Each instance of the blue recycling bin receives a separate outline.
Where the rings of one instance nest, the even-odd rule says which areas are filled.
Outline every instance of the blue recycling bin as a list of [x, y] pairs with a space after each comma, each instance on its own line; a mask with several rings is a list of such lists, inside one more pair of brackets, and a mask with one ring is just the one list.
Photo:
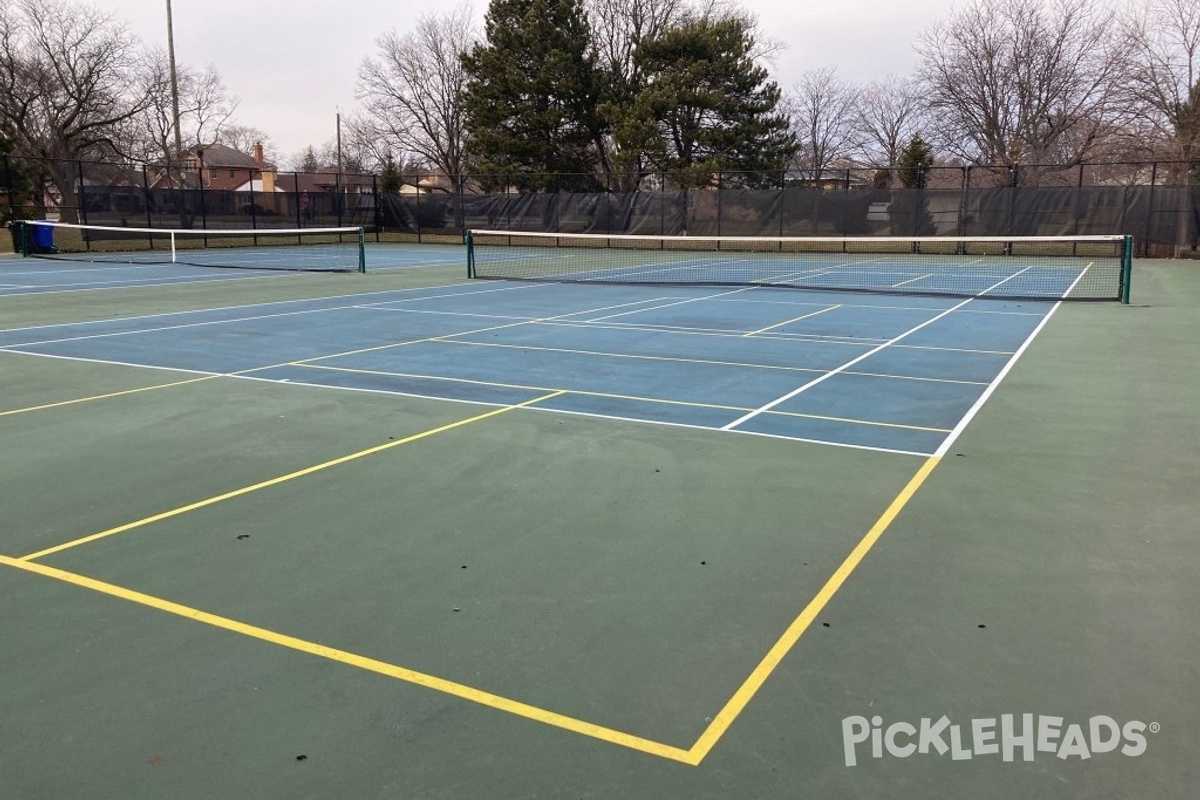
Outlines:
[[32, 245], [35, 252], [40, 253], [52, 253], [56, 252], [54, 244], [54, 226], [33, 224], [28, 226], [32, 231]]

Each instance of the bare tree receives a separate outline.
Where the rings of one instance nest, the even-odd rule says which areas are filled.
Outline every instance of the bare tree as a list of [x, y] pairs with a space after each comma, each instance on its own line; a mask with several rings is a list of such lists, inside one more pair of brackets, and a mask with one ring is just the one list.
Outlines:
[[613, 126], [619, 125], [634, 97], [644, 88], [645, 80], [641, 63], [635, 57], [640, 46], [657, 38], [671, 28], [680, 24], [689, 10], [686, 0], [587, 0], [586, 5], [599, 67], [607, 78], [600, 112], [610, 128], [603, 137], [603, 162], [607, 167], [610, 184], [625, 189], [636, 188], [646, 170], [646, 155], [638, 148], [623, 149], [610, 131]]
[[281, 158], [280, 152], [268, 133], [257, 127], [230, 121], [220, 126], [217, 141], [245, 153], [252, 153], [255, 145], [261, 145], [263, 149], [264, 159], [267, 163], [279, 165]]
[[443, 172], [453, 181], [456, 190], [461, 190], [465, 163], [465, 130], [462, 97], [468, 76], [459, 58], [477, 39], [469, 6], [464, 4], [442, 16], [423, 16], [412, 32], [404, 35], [391, 31], [377, 38], [378, 56], [364, 60], [359, 69], [357, 94], [375, 131], [384, 138], [385, 148], [418, 154]]
[[862, 138], [860, 143], [866, 162], [878, 168], [891, 168], [898, 164], [906, 145], [920, 132], [923, 101], [914, 81], [908, 77], [888, 76], [884, 80], [866, 85], [858, 95], [856, 123]]
[[931, 131], [944, 149], [971, 162], [990, 164], [1076, 163], [1087, 158], [1111, 130], [1116, 110], [1114, 88], [1121, 69], [1113, 34], [1117, 30], [1114, 11], [1089, 0], [976, 0], [922, 34], [917, 47], [921, 60], [919, 71], [936, 129]]
[[69, 4], [63, 0], [16, 0], [0, 4], [0, 117], [12, 127], [20, 154], [38, 157], [59, 194], [63, 220], [76, 220], [77, 170], [68, 160], [109, 155], [120, 149], [121, 127], [151, 104], [145, 82], [137, 80], [134, 72], [140, 56], [136, 39], [111, 17], [90, 7]]
[[310, 144], [286, 160], [286, 164], [291, 170], [299, 172], [334, 172], [340, 167], [343, 174], [360, 175], [379, 168], [382, 162], [377, 160], [371, 144], [354, 133], [354, 117], [343, 123], [343, 127], [340, 146], [337, 138], [330, 138], [317, 145]]
[[[147, 107], [127, 120], [128, 143], [124, 151], [136, 159], [165, 165], [170, 169], [177, 169], [182, 163], [184, 154], [174, 152], [174, 116], [170, 85], [169, 62], [165, 51], [155, 50], [145, 54], [139, 73], [148, 101]], [[224, 140], [223, 129], [237, 103], [227, 92], [220, 76], [211, 65], [201, 72], [181, 65], [177, 70], [181, 137], [185, 152], [207, 147], [219, 140]]]
[[1196, 0], [1151, 0], [1145, 8], [1129, 9], [1127, 51], [1129, 55], [1125, 84], [1125, 99], [1148, 135], [1144, 137], [1157, 146], [1154, 155], [1190, 162], [1200, 151], [1200, 12], [1200, 2]]
[[696, 0], [696, 5], [687, 9], [684, 19], [692, 21], [703, 19], [712, 22], [734, 20], [746, 31], [752, 41], [750, 57], [757, 62], [772, 63], [776, 54], [786, 49], [787, 45], [783, 41], [768, 35], [761, 29], [757, 15], [742, 7], [737, 0]]
[[641, 43], [658, 37], [671, 28], [688, 21], [707, 20], [715, 22], [736, 18], [753, 41], [752, 59], [768, 59], [783, 47], [782, 43], [761, 33], [756, 17], [739, 6], [732, 0], [596, 0], [586, 0], [585, 5], [589, 18], [599, 66], [612, 75], [616, 92], [641, 90], [641, 74], [633, 56]]
[[598, 66], [611, 74], [616, 92], [641, 89], [640, 72], [633, 55], [642, 42], [656, 37], [669, 28], [681, 21], [687, 8], [686, 0], [587, 0], [586, 4], [598, 58]]
[[803, 74], [787, 101], [793, 132], [800, 148], [795, 161], [805, 179], [818, 181], [834, 161], [849, 156], [859, 147], [860, 137], [857, 125], [859, 89], [837, 77], [835, 68], [823, 68]]

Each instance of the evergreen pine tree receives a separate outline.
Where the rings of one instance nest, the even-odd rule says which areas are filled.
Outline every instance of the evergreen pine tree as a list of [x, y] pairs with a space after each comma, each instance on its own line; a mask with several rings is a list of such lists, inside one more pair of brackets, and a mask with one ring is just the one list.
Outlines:
[[614, 136], [622, 149], [642, 152], [657, 170], [673, 173], [677, 182], [687, 186], [715, 185], [719, 172], [728, 171], [730, 180], [775, 185], [797, 148], [786, 117], [777, 110], [781, 93], [777, 84], [769, 80], [767, 70], [755, 63], [752, 53], [755, 41], [743, 22], [735, 17], [714, 19], [700, 16], [640, 44], [634, 58], [645, 78], [645, 85], [628, 105], [603, 107], [607, 116], [615, 121]]
[[522, 191], [545, 190], [584, 190], [597, 188], [602, 128], [595, 109], [602, 81], [591, 42], [591, 32], [581, 0], [491, 0], [485, 22], [485, 40], [461, 58], [469, 77], [463, 98], [470, 168], [484, 186], [495, 190], [511, 184]]
[[936, 227], [928, 209], [925, 192], [929, 171], [933, 164], [932, 147], [919, 136], [915, 134], [900, 155], [897, 172], [898, 179], [904, 188], [893, 195], [890, 212], [893, 234], [902, 236], [917, 235], [932, 235], [936, 233]]

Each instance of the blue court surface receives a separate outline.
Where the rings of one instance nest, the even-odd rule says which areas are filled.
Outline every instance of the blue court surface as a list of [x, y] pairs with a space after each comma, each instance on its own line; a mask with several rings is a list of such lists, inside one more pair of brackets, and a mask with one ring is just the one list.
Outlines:
[[[110, 289], [278, 278], [285, 274], [282, 270], [299, 270], [313, 250], [320, 251], [320, 246], [296, 247], [273, 246], [265, 248], [232, 248], [229, 252], [218, 249], [189, 252], [184, 257], [193, 263], [163, 263], [170, 255], [162, 251], [146, 252], [64, 254], [53, 259], [0, 256], [0, 296], [44, 294]], [[404, 244], [367, 242], [369, 270], [378, 271], [463, 265], [465, 260], [462, 248], [449, 245], [423, 245], [419, 247]], [[354, 253], [343, 254], [344, 266], [353, 266]]]
[[[7, 643], [0, 711], [0, 798], [636, 798], [1022, 798], [1187, 796], [1197, 739], [1188, 693], [1196, 684], [1195, 476], [1197, 372], [1183, 369], [1200, 331], [1200, 274], [1187, 265], [1149, 263], [1138, 279], [1138, 305], [901, 293], [925, 279], [894, 263], [876, 271], [894, 292], [745, 285], [572, 283], [525, 275], [468, 280], [463, 245], [371, 244], [367, 273], [308, 274], [163, 265], [96, 264], [0, 257], [0, 358], [6, 371], [0, 485], [6, 537], [0, 549], [0, 639]], [[1099, 718], [1147, 726], [1144, 754], [1062, 755]], [[902, 755], [849, 736], [849, 722], [886, 744], [915, 746], [914, 727], [943, 717], [954, 749]], [[1006, 715], [1027, 733], [1056, 719], [1057, 754], [1002, 734]], [[1036, 758], [1003, 758], [1000, 738]], [[980, 263], [989, 285], [1010, 279]], [[1011, 282], [1034, 271], [1015, 259]]]
[[[309, 385], [508, 406], [559, 393], [537, 404], [539, 410], [702, 428], [917, 455], [937, 455], [1041, 325], [1053, 304], [1002, 300], [880, 296], [753, 287], [588, 286], [494, 281], [356, 294], [349, 278], [342, 296], [10, 330], [0, 335], [0, 348], [12, 351]], [[94, 267], [78, 271], [56, 264], [46, 266], [74, 287], [89, 277], [91, 289], [155, 278], [144, 267]], [[446, 247], [409, 255], [397, 247], [394, 268], [461, 259], [461, 249]], [[254, 272], [196, 269], [196, 280], [254, 277]], [[11, 288], [23, 271], [8, 269], [2, 282]]]

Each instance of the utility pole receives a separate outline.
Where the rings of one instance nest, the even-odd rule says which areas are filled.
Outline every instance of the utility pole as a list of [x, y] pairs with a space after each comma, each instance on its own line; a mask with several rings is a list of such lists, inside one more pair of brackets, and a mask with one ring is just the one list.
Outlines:
[[337, 200], [338, 218], [338, 225], [342, 226], [343, 210], [342, 163], [341, 124], [340, 110], [336, 110], [336, 156], [337, 160], [336, 169]]
[[173, 122], [175, 151], [174, 158], [170, 159], [172, 163], [175, 158], [182, 159], [183, 152], [180, 125], [180, 114], [178, 84], [174, 44], [171, 0], [166, 0], [168, 52], [172, 100]]

